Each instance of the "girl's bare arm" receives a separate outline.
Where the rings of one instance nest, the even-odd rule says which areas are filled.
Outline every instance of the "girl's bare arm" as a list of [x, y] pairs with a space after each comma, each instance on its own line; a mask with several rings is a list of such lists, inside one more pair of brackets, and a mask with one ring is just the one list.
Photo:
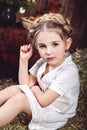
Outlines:
[[28, 73], [28, 64], [30, 57], [31, 59], [32, 53], [32, 49], [31, 45], [23, 45], [25, 46], [21, 46], [20, 51], [19, 67], [19, 71], [18, 76], [19, 84], [24, 84], [29, 86], [30, 87], [31, 87], [36, 84], [37, 81], [36, 78]]
[[49, 105], [55, 100], [56, 100], [56, 97], [57, 99], [60, 95], [54, 91], [49, 88], [46, 92], [42, 92], [40, 88], [38, 87], [40, 86], [33, 86], [31, 89], [35, 96], [41, 107], [45, 107]]

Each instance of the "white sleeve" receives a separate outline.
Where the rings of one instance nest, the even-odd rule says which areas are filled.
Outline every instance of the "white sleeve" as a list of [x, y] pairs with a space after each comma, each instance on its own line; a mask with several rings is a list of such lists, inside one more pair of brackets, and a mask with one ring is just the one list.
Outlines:
[[79, 87], [79, 77], [78, 72], [74, 69], [70, 70], [70, 69], [67, 71], [63, 71], [60, 75], [59, 74], [55, 80], [54, 79], [50, 87], [50, 89], [51, 89], [56, 92], [60, 95], [62, 96], [63, 95], [71, 89], [76, 88], [77, 91]]
[[40, 59], [36, 61], [36, 62], [29, 70], [29, 71], [33, 76], [37, 77], [37, 72], [41, 65], [42, 65], [43, 61], [41, 58]]

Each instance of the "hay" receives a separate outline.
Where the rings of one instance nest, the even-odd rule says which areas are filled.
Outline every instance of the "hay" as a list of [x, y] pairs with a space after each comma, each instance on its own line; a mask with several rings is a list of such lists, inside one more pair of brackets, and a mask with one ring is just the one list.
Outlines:
[[[86, 121], [87, 117], [86, 107], [87, 105], [87, 100], [86, 102], [87, 97], [86, 94], [87, 88], [86, 84], [87, 86], [87, 49], [79, 49], [81, 50], [77, 50], [74, 54], [73, 52], [73, 59], [77, 65], [79, 69], [80, 79], [80, 83], [81, 83], [79, 100], [77, 109], [77, 113], [76, 116], [69, 120], [68, 123], [62, 128], [58, 130], [86, 130], [87, 124], [86, 126], [87, 119]], [[27, 118], [24, 116], [26, 115], [20, 114], [11, 122], [11, 123], [0, 129], [1, 130], [28, 130], [27, 123], [28, 125]], [[16, 84], [16, 82], [14, 80], [10, 79], [4, 79], [0, 80], [0, 89], [1, 89], [7, 86], [12, 84]]]

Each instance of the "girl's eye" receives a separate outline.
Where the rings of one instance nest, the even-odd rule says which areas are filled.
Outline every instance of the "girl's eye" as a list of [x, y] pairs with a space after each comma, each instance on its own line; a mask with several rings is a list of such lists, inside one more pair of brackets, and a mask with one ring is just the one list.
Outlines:
[[39, 48], [46, 48], [46, 46], [44, 45], [39, 45]]
[[59, 45], [59, 43], [55, 43], [57, 42], [53, 43], [54, 48], [55, 47]]

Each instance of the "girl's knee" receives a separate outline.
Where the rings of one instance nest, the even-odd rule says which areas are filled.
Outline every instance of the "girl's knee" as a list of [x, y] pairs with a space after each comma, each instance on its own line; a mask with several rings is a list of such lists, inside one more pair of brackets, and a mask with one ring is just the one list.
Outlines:
[[16, 86], [18, 85], [12, 85], [7, 88], [9, 88], [11, 93], [15, 93], [16, 94], [21, 92], [21, 90]]
[[28, 108], [26, 107], [29, 106], [29, 102], [27, 97], [25, 93], [21, 93], [19, 94], [18, 95], [19, 99], [19, 103], [20, 101], [24, 107], [24, 108]]
[[23, 93], [19, 93], [21, 94], [17, 94], [17, 96], [20, 102], [21, 100], [23, 104], [25, 102], [27, 98], [25, 94]]
[[26, 106], [27, 103], [28, 105], [28, 100], [26, 95], [24, 93], [20, 93], [16, 95], [15, 94], [17, 101], [17, 102], [21, 107], [22, 108], [24, 109]]

